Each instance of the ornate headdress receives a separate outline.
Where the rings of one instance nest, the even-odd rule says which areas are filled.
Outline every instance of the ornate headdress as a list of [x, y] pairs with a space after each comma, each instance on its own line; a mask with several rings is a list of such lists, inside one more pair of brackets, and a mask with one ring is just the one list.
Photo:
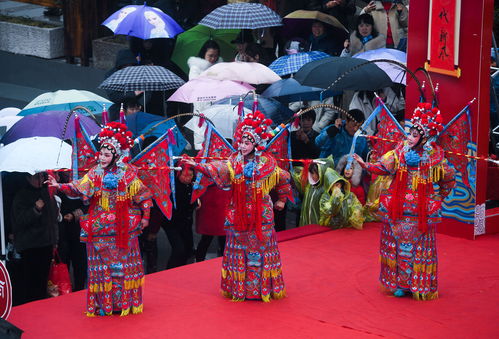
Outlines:
[[422, 136], [427, 138], [435, 136], [442, 131], [444, 127], [442, 123], [443, 119], [439, 109], [436, 107], [432, 107], [431, 103], [419, 103], [417, 107], [416, 107], [410, 120], [413, 125], [413, 128], [417, 129]]
[[99, 134], [98, 138], [101, 148], [105, 148], [111, 151], [114, 155], [121, 156], [124, 152], [129, 150], [133, 145], [134, 142], [132, 137], [132, 133], [128, 131], [126, 125], [118, 122], [110, 122], [104, 126]]
[[247, 139], [255, 145], [256, 151], [261, 152], [265, 147], [267, 141], [272, 137], [271, 133], [271, 128], [272, 120], [265, 117], [260, 111], [256, 111], [256, 112], [248, 114], [245, 117], [240, 123], [236, 131], [235, 136], [235, 140], [239, 141], [243, 139]]

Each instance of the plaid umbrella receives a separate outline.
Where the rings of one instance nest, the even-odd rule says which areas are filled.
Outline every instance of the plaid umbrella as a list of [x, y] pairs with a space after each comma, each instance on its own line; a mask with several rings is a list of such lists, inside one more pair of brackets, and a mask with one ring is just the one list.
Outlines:
[[318, 51], [313, 51], [309, 52], [305, 52], [282, 56], [270, 64], [269, 68], [280, 76], [291, 74], [296, 72], [304, 65], [312, 61], [319, 60], [331, 56], [326, 53]]
[[202, 19], [198, 24], [215, 29], [254, 29], [278, 26], [282, 26], [282, 21], [280, 16], [269, 8], [264, 5], [256, 3], [231, 3], [217, 8]]
[[146, 91], [163, 91], [177, 88], [185, 83], [182, 79], [167, 69], [161, 66], [130, 66], [115, 72], [99, 85], [99, 88], [118, 91], [133, 91], [137, 90]]

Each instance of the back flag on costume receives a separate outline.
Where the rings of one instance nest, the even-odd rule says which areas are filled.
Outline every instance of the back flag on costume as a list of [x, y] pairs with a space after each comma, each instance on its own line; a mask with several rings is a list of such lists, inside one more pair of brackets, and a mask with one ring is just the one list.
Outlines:
[[456, 171], [461, 173], [463, 182], [468, 187], [470, 187], [468, 171], [467, 166], [469, 159], [463, 155], [468, 154], [468, 145], [471, 141], [471, 125], [468, 105], [449, 122], [438, 136], [437, 142], [446, 152], [446, 158], [454, 167]]
[[169, 219], [171, 219], [172, 213], [172, 203], [170, 199], [172, 190], [170, 176], [169, 159], [170, 161], [169, 150], [168, 133], [166, 133], [147, 147], [132, 160], [133, 165], [139, 167], [138, 175], [141, 180], [153, 193], [153, 197], [157, 205], [164, 215]]
[[291, 154], [289, 138], [290, 136], [289, 130], [290, 124], [285, 125], [281, 125], [277, 127], [279, 130], [275, 136], [270, 140], [265, 150], [265, 151], [273, 156], [276, 160], [279, 167], [288, 171], [290, 170], [290, 162], [285, 160], [278, 160], [281, 159], [291, 159]]
[[383, 155], [388, 152], [392, 150], [397, 146], [397, 142], [392, 142], [394, 141], [405, 140], [405, 135], [401, 131], [402, 127], [395, 120], [390, 118], [394, 116], [383, 106], [378, 106], [380, 110], [379, 121], [377, 128], [378, 131], [375, 136], [381, 139], [371, 139], [372, 150], [370, 162], [376, 162]]
[[[203, 147], [197, 155], [199, 157], [213, 157], [228, 158], [235, 150], [230, 144], [214, 127], [207, 119], [206, 122], [207, 126], [205, 134], [205, 141]], [[201, 196], [202, 196], [208, 187], [214, 183], [211, 180], [205, 176], [201, 172], [197, 172], [195, 181], [193, 186], [193, 190], [191, 198], [191, 202], [196, 201]], [[199, 161], [202, 163], [206, 162], [206, 158]]]

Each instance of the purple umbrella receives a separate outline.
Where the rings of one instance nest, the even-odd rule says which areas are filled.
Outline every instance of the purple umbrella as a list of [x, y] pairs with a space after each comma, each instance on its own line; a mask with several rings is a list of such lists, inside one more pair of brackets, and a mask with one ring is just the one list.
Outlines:
[[158, 8], [146, 6], [131, 5], [122, 8], [106, 19], [102, 24], [110, 29], [115, 34], [134, 36], [142, 39], [165, 38], [172, 38], [184, 31], [177, 22]]
[[[46, 137], [50, 136], [62, 139], [71, 139], [75, 137], [74, 121], [76, 113], [71, 113], [67, 111], [46, 111], [48, 112], [39, 113], [26, 116], [11, 127], [3, 137], [0, 142], [6, 145], [22, 138], [36, 137]], [[94, 120], [82, 114], [79, 114], [80, 122], [90, 136], [99, 133], [101, 128]]]

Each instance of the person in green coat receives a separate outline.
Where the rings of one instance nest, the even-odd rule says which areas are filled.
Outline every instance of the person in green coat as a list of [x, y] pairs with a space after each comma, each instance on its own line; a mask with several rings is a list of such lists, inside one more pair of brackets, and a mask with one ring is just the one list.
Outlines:
[[327, 158], [317, 159], [317, 161], [311, 163], [308, 167], [308, 175], [304, 177], [302, 173], [305, 168], [298, 166], [294, 168], [293, 178], [295, 186], [300, 195], [303, 196], [302, 202], [300, 219], [298, 225], [301, 226], [311, 224], [319, 224], [320, 215], [319, 206], [319, 202], [321, 197], [324, 192], [324, 174], [326, 170], [334, 168], [334, 161], [331, 155]]
[[336, 229], [337, 228], [352, 227], [358, 229], [362, 229], [364, 220], [363, 211], [363, 206], [355, 195], [350, 190], [350, 182], [333, 169], [327, 169], [324, 175], [324, 192], [321, 197], [319, 202], [320, 216], [319, 224]]

